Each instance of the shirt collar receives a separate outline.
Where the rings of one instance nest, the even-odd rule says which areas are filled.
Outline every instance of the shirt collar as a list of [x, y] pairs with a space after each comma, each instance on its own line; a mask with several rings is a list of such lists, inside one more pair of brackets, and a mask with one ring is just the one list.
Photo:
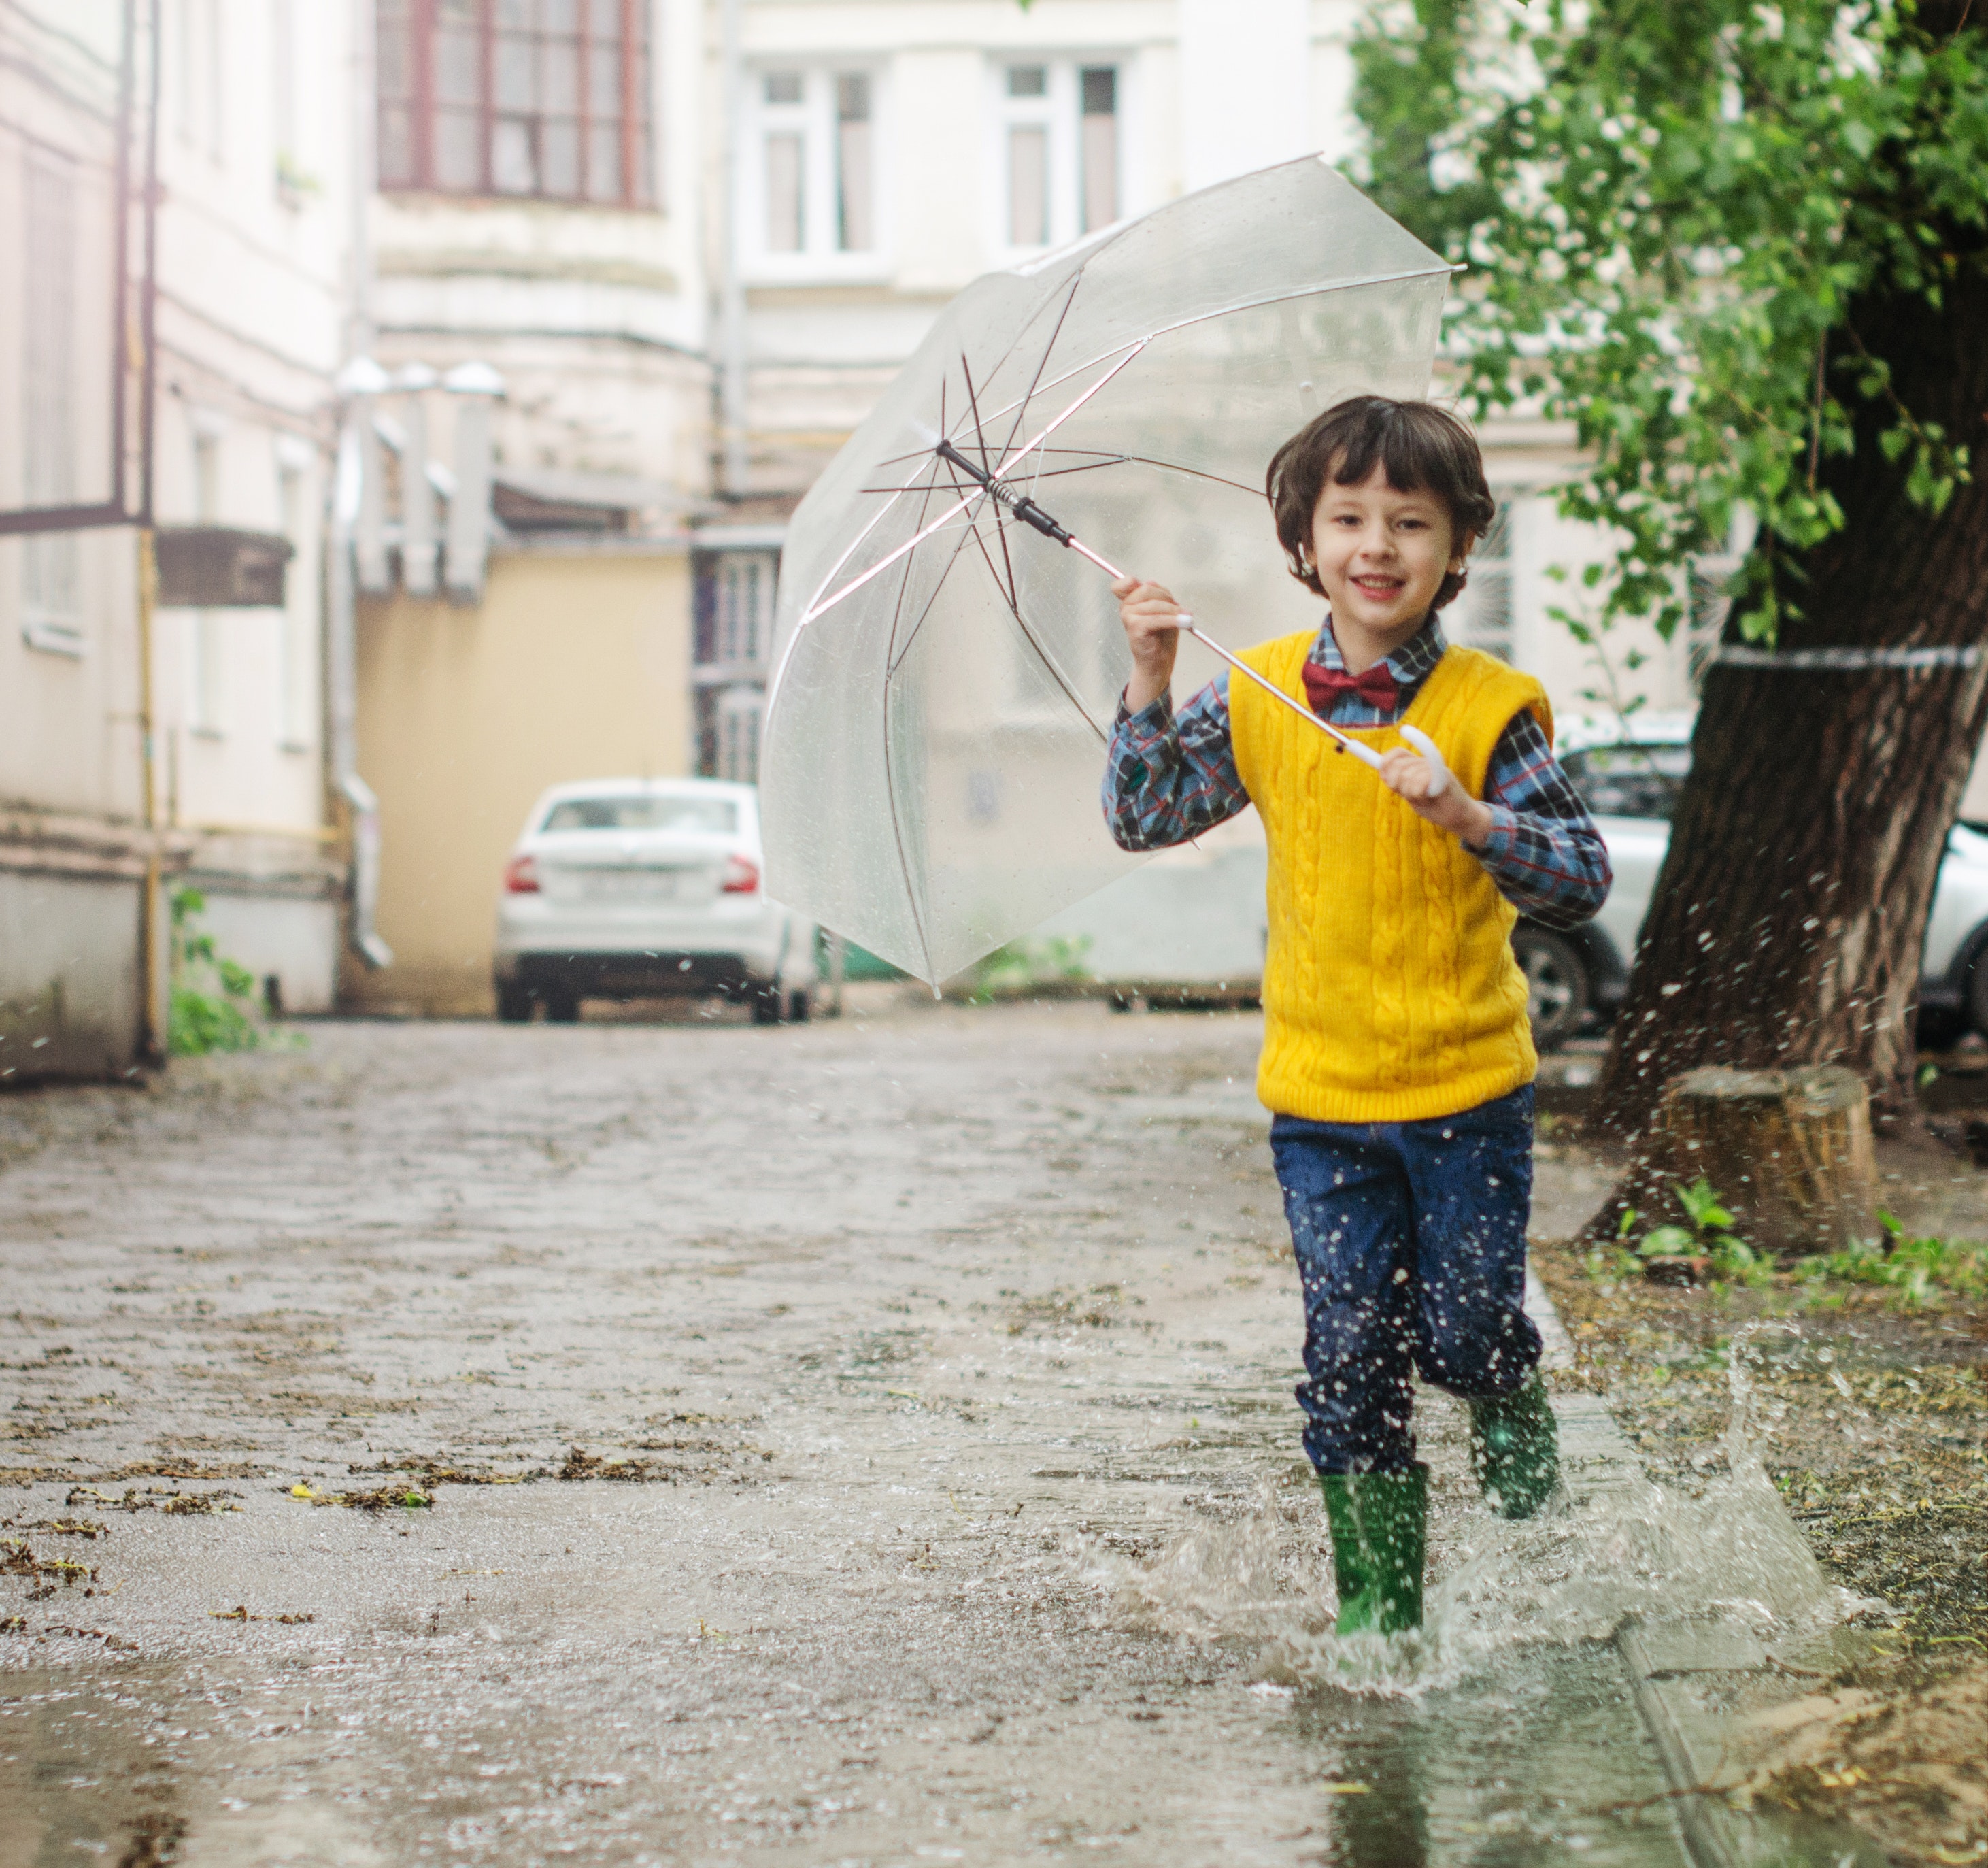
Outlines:
[[[1424, 680], [1446, 651], [1448, 645], [1436, 613], [1432, 610], [1417, 635], [1383, 659], [1383, 663], [1399, 687], [1406, 688]], [[1330, 613], [1323, 621], [1310, 660], [1321, 667], [1334, 671], [1344, 670], [1344, 664], [1333, 631]]]

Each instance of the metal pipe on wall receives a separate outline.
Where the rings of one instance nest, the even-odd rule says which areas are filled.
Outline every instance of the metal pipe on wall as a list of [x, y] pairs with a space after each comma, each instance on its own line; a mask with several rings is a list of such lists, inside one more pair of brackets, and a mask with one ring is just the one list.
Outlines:
[[374, 8], [363, 5], [350, 9], [353, 80], [349, 183], [351, 195], [349, 234], [351, 293], [348, 317], [348, 362], [336, 379], [341, 405], [339, 448], [333, 480], [326, 551], [324, 641], [326, 746], [330, 791], [348, 812], [350, 878], [347, 943], [369, 968], [391, 965], [393, 953], [374, 929], [380, 833], [377, 797], [358, 773], [357, 753], [357, 558], [355, 536], [366, 489], [361, 435], [372, 436], [371, 398], [389, 386], [386, 374], [370, 357], [374, 334], [370, 309], [371, 258], [369, 217], [374, 182]]
[[749, 466], [746, 425], [746, 305], [739, 253], [741, 130], [739, 120], [744, 80], [741, 0], [722, 0], [721, 107], [723, 139], [721, 331], [722, 349], [719, 406], [725, 492], [737, 499], [749, 491]]

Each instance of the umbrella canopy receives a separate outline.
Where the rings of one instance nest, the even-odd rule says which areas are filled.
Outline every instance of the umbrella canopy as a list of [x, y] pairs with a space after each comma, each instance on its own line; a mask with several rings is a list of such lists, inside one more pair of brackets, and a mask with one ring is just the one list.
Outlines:
[[1287, 577], [1263, 496], [1263, 474], [1275, 447], [1314, 416], [1354, 393], [1420, 396], [1428, 386], [1449, 267], [1320, 160], [1308, 157], [1199, 192], [1033, 264], [982, 277], [958, 296], [793, 516], [784, 550], [760, 785], [769, 892], [935, 985], [1136, 865], [1109, 837], [1097, 800], [1104, 749], [1131, 664], [1107, 580], [1090, 562], [1040, 534], [936, 450], [942, 440], [1120, 566], [1169, 584], [1205, 628], [1234, 647], [1315, 623], [1318, 603]]

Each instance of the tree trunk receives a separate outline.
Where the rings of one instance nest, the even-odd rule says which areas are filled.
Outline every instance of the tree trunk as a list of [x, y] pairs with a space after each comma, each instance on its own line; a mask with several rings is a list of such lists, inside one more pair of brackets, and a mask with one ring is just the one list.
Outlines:
[[1854, 1073], [1841, 1066], [1825, 1065], [1787, 1071], [1744, 1071], [1712, 1066], [1686, 1073], [1667, 1085], [1661, 1103], [1662, 1161], [1678, 1183], [1708, 1182], [1750, 1247], [1786, 1258], [1851, 1249], [1881, 1237], [1876, 1216], [1878, 1188], [1866, 1086]]
[[[1598, 1114], [1618, 1134], [1643, 1138], [1667, 1078], [1705, 1064], [1760, 1069], [1834, 1062], [1864, 1077], [1881, 1125], [1912, 1107], [1914, 1007], [1927, 916], [1940, 862], [1988, 712], [1988, 659], [1970, 665], [1844, 670], [1714, 665], [1709, 673], [1671, 841], [1598, 1089]], [[1885, 460], [1876, 437], [1890, 421], [1889, 404], [1861, 403], [1840, 377], [1858, 428], [1854, 455], [1825, 462], [1823, 479], [1846, 514], [1845, 528], [1807, 555], [1793, 592], [1806, 615], [1782, 631], [1781, 648], [1981, 648], [1988, 621], [1988, 283], [1969, 265], [1937, 314], [1915, 299], [1867, 299], [1831, 342], [1832, 357], [1854, 357], [1859, 347], [1888, 361], [1903, 405], [1973, 451], [1975, 476], [1938, 516], [1909, 501], [1902, 468]]]

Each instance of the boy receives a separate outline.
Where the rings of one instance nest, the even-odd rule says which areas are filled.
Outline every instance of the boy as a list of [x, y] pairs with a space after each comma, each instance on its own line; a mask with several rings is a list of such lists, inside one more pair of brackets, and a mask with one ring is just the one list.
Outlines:
[[[1523, 980], [1508, 942], [1518, 912], [1560, 929], [1589, 919], [1605, 900], [1611, 873], [1599, 832], [1550, 751], [1551, 714], [1541, 685], [1485, 653], [1447, 645], [1435, 615], [1465, 585], [1466, 558], [1495, 516], [1475, 439], [1459, 421], [1432, 404], [1364, 396], [1334, 407], [1283, 445], [1271, 463], [1266, 486], [1292, 574], [1330, 606], [1321, 628], [1259, 645], [1242, 658], [1324, 719], [1384, 753], [1378, 775], [1245, 679], [1219, 679], [1175, 717], [1169, 699], [1181, 605], [1164, 587], [1132, 578], [1114, 587], [1134, 663], [1109, 751], [1104, 804], [1116, 841], [1131, 850], [1178, 843], [1256, 804], [1270, 845], [1265, 1035], [1258, 1080], [1301, 1276], [1306, 1318], [1303, 1445], [1320, 1478], [1334, 1548], [1341, 1633], [1420, 1625], [1427, 1486], [1410, 1424], [1412, 1371], [1469, 1403], [1472, 1466], [1492, 1504], [1508, 1518], [1531, 1515], [1557, 1481], [1555, 1425], [1537, 1369], [1541, 1342], [1523, 1306], [1536, 1068]], [[1403, 724], [1428, 734], [1452, 779], [1404, 743]]]

